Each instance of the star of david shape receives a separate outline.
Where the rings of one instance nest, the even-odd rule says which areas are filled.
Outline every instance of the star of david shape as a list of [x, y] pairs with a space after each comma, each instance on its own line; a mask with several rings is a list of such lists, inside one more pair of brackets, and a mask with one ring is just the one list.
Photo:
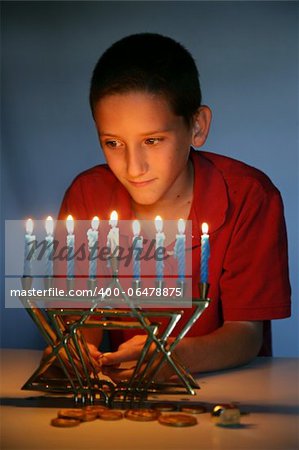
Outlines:
[[[170, 365], [184, 387], [186, 393], [195, 394], [194, 389], [199, 387], [191, 375], [175, 357], [172, 353], [178, 343], [187, 333], [209, 304], [209, 300], [194, 300], [192, 303], [194, 307], [193, 313], [176, 338], [169, 344], [168, 340], [170, 335], [183, 316], [183, 312], [179, 310], [163, 311], [149, 311], [132, 305], [131, 299], [125, 296], [125, 304], [128, 310], [110, 309], [108, 298], [104, 304], [102, 297], [100, 302], [96, 297], [93, 301], [93, 306], [88, 310], [52, 308], [41, 311], [33, 301], [25, 298], [25, 306], [28, 312], [40, 330], [49, 346], [50, 352], [41, 362], [37, 369], [24, 385], [22, 389], [48, 391], [55, 390], [74, 393], [75, 397], [88, 395], [92, 399], [96, 393], [108, 403], [119, 393], [119, 389], [114, 383], [100, 378], [85, 341], [80, 331], [82, 328], [125, 329], [143, 329], [148, 335], [142, 352], [131, 377], [125, 386], [122, 382], [120, 392], [131, 397], [145, 395], [150, 392], [155, 377], [165, 362]], [[59, 362], [66, 379], [64, 383], [56, 385], [51, 378], [47, 378], [47, 371], [56, 358]], [[164, 331], [160, 333], [160, 323], [151, 321], [158, 317], [164, 317], [169, 319]], [[69, 323], [64, 321], [64, 316], [77, 316], [75, 320]], [[111, 283], [121, 287], [118, 277], [114, 277]], [[156, 347], [152, 354], [147, 358], [152, 342]], [[155, 393], [163, 392], [163, 383], [158, 390], [154, 389]], [[135, 319], [128, 322], [121, 320], [124, 318]], [[159, 359], [156, 365], [156, 360], [159, 353]]]

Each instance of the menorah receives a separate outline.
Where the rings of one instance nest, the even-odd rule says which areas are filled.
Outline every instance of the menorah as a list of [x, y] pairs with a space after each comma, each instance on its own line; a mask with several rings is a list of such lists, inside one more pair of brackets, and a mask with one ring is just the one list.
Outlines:
[[[159, 308], [161, 297], [151, 297], [150, 306], [137, 295], [127, 295], [119, 278], [117, 261], [113, 258], [111, 282], [103, 294], [90, 298], [87, 306], [76, 307], [76, 303], [82, 303], [82, 297], [64, 297], [64, 303], [70, 302], [71, 307], [61, 307], [61, 297], [45, 296], [34, 298], [28, 296], [20, 297], [21, 302], [45, 339], [49, 350], [38, 367], [24, 385], [22, 389], [68, 394], [72, 394], [75, 402], [84, 404], [99, 401], [111, 407], [120, 402], [125, 404], [145, 401], [149, 395], [182, 394], [194, 395], [199, 386], [192, 375], [177, 357], [174, 351], [179, 342], [183, 339], [202, 314], [209, 304], [207, 283], [199, 283], [200, 298], [192, 298], [192, 313], [175, 337], [169, 338], [184, 318], [182, 303], [185, 299], [184, 281], [179, 280], [180, 296], [163, 299], [163, 309]], [[146, 334], [145, 344], [130, 378], [117, 384], [103, 375], [90, 353], [82, 329], [97, 328], [104, 330], [143, 330]], [[155, 381], [164, 364], [168, 364], [176, 375], [175, 380], [164, 382]], [[23, 288], [27, 292], [32, 288], [33, 277], [24, 277], [21, 279]], [[106, 293], [112, 293], [116, 287], [121, 294], [116, 308], [114, 306], [113, 298]], [[46, 277], [44, 282], [46, 289], [55, 286], [55, 277]], [[67, 293], [74, 287], [76, 279], [66, 279]], [[97, 278], [87, 280], [88, 289], [97, 287]], [[132, 288], [136, 294], [141, 281], [132, 279]], [[58, 377], [52, 370], [54, 364], [62, 369]], [[155, 288], [163, 286], [164, 281], [155, 279]], [[166, 327], [161, 328], [161, 317], [166, 321]]]

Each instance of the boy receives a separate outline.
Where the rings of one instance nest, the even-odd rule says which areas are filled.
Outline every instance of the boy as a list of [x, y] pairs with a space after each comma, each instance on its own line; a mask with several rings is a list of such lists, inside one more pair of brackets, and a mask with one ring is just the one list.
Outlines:
[[[215, 154], [195, 151], [192, 147], [201, 148], [206, 141], [211, 120], [211, 110], [201, 103], [201, 94], [196, 65], [191, 55], [182, 45], [167, 37], [147, 33], [129, 36], [115, 43], [102, 56], [94, 69], [90, 91], [90, 103], [101, 146], [107, 162], [106, 166], [97, 166], [79, 175], [65, 194], [60, 213], [61, 220], [69, 213], [80, 219], [91, 219], [95, 214], [108, 221], [112, 210], [117, 210], [121, 219], [139, 218], [152, 220], [159, 214], [165, 219], [191, 219], [194, 238], [192, 259], [193, 275], [193, 296], [198, 296], [198, 277], [200, 269], [200, 224], [205, 221], [209, 223], [212, 254], [210, 261], [210, 296], [213, 301], [202, 317], [178, 345], [175, 351], [179, 358], [191, 372], [218, 370], [246, 363], [257, 355], [271, 355], [270, 320], [290, 316], [290, 293], [285, 226], [280, 195], [269, 179], [259, 171], [240, 162]], [[145, 337], [138, 335], [130, 339], [123, 333], [123, 342], [115, 352], [102, 355], [97, 349], [101, 336], [86, 330], [86, 336], [92, 355], [101, 362], [104, 371], [116, 380], [131, 375], [128, 371], [114, 371], [114, 367], [122, 362], [138, 359]], [[167, 378], [172, 373], [166, 368], [160, 374], [160, 379]]]

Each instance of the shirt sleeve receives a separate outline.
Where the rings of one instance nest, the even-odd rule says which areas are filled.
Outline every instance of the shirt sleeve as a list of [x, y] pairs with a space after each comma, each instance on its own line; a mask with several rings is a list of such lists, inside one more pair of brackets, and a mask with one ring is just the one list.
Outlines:
[[266, 189], [254, 180], [244, 200], [234, 227], [224, 261], [223, 272], [220, 282], [222, 309], [224, 320], [267, 320], [286, 317], [290, 316], [290, 289], [288, 271], [287, 236], [281, 197], [279, 191], [272, 185]]

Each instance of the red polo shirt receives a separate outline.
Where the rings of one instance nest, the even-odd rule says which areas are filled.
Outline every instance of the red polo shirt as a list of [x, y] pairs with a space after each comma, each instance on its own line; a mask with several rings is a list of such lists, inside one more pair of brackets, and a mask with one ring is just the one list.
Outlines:
[[[290, 288], [288, 274], [288, 261], [286, 231], [280, 194], [265, 174], [243, 163], [230, 158], [210, 153], [191, 150], [190, 157], [194, 167], [194, 184], [193, 201], [189, 217], [192, 222], [193, 247], [192, 264], [193, 296], [198, 296], [198, 285], [200, 270], [200, 246], [201, 224], [206, 221], [209, 225], [211, 252], [209, 274], [211, 304], [189, 332], [187, 336], [196, 336], [210, 333], [222, 325], [224, 321], [264, 321], [264, 342], [260, 354], [271, 355], [270, 319], [287, 318], [290, 314]], [[132, 219], [130, 196], [106, 165], [92, 167], [75, 178], [65, 195], [58, 218], [64, 219], [69, 213], [80, 219], [89, 220], [97, 214], [103, 220], [109, 220], [111, 211], [117, 209], [120, 220]], [[128, 332], [121, 332], [124, 340], [132, 335]], [[188, 317], [192, 312], [186, 308], [184, 316]]]

